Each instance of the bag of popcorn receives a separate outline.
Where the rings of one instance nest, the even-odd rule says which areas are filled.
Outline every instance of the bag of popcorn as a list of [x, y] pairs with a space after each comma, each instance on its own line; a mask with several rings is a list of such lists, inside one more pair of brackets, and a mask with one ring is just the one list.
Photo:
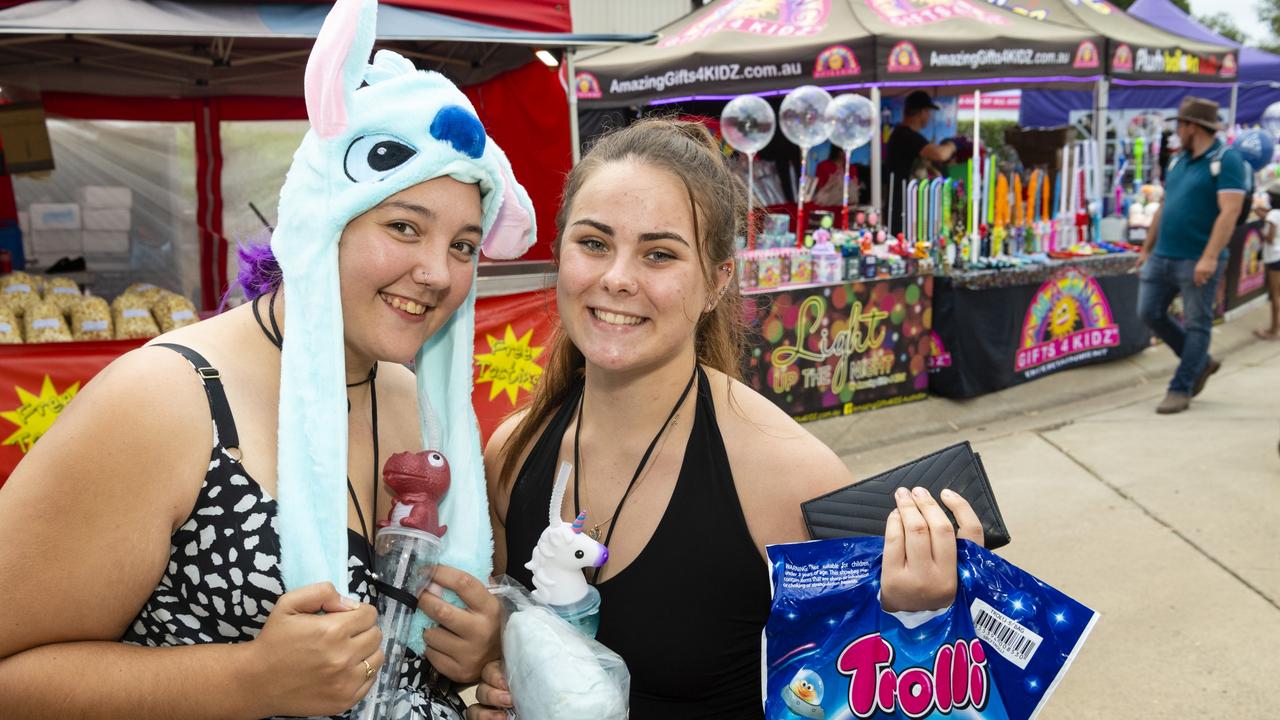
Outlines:
[[116, 339], [126, 339], [149, 338], [159, 335], [160, 331], [152, 315], [150, 308], [151, 303], [143, 295], [127, 293], [116, 298], [112, 303], [113, 317]]
[[193, 304], [185, 297], [165, 290], [153, 304], [152, 311], [162, 333], [166, 332], [198, 322], [199, 318]]
[[64, 342], [69, 342], [72, 338], [61, 310], [53, 303], [49, 301], [34, 301], [27, 304], [24, 308], [24, 334], [26, 342], [30, 344]]
[[0, 344], [22, 344], [23, 340], [19, 321], [13, 312], [3, 307], [0, 307]]
[[105, 340], [110, 340], [114, 338], [111, 309], [105, 299], [93, 295], [81, 298], [71, 312], [71, 330], [73, 338], [78, 341]]

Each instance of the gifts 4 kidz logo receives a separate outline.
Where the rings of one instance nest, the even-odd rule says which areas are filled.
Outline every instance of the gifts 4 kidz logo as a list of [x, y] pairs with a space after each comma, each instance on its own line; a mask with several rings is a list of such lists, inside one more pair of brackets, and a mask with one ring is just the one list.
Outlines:
[[669, 47], [684, 44], [726, 30], [767, 36], [790, 37], [814, 35], [825, 29], [830, 11], [831, 0], [721, 0], [716, 8], [678, 34], [663, 39], [658, 43], [659, 47]]
[[890, 51], [887, 64], [887, 71], [891, 73], [914, 73], [923, 71], [923, 63], [919, 52], [915, 45], [908, 41], [900, 41]]
[[1023, 373], [1041, 372], [1100, 356], [1107, 348], [1120, 345], [1120, 331], [1114, 320], [1107, 300], [1096, 280], [1073, 268], [1051, 278], [1040, 287], [1027, 310], [1016, 356], [1015, 371]]
[[1077, 49], [1073, 64], [1073, 68], [1078, 69], [1095, 69], [1100, 67], [1100, 54], [1097, 46], [1093, 41], [1085, 40], [1080, 43]]
[[826, 78], [859, 75], [861, 69], [856, 57], [849, 47], [842, 45], [834, 45], [822, 51], [818, 56], [815, 62], [813, 77], [818, 78]]
[[597, 78], [592, 73], [581, 71], [576, 74], [574, 83], [576, 95], [579, 99], [598, 99], [602, 97], [602, 92], [600, 84]]
[[1129, 45], [1125, 44], [1120, 44], [1116, 49], [1113, 55], [1112, 62], [1112, 70], [1118, 72], [1132, 72], [1134, 65], [1134, 59], [1133, 52]]
[[853, 641], [841, 653], [837, 661], [838, 672], [849, 677], [848, 709], [858, 718], [868, 718], [885, 713], [900, 713], [910, 718], [923, 718], [935, 712], [945, 714], [971, 708], [975, 713], [984, 710], [990, 698], [991, 681], [985, 648], [981, 641], [960, 639], [939, 648], [935, 655], [932, 667], [912, 667], [894, 670], [895, 651], [893, 645], [876, 632]]

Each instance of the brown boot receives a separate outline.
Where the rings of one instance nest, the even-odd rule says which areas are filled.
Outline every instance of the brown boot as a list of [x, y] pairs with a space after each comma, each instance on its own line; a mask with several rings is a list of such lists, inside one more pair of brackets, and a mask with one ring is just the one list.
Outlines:
[[1202, 392], [1210, 376], [1218, 372], [1221, 366], [1221, 362], [1210, 357], [1208, 363], [1198, 378], [1191, 393], [1191, 397], [1196, 397]]
[[1182, 412], [1188, 409], [1190, 404], [1190, 396], [1183, 394], [1170, 391], [1166, 396], [1162, 402], [1157, 406], [1156, 411], [1159, 414], [1174, 414]]

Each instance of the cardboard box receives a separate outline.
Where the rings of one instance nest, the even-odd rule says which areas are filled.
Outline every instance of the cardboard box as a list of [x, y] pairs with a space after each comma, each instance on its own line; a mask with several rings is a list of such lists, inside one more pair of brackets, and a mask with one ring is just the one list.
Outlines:
[[37, 230], [31, 233], [33, 254], [43, 261], [53, 262], [62, 256], [76, 257], [83, 254], [83, 239], [81, 230]]
[[111, 254], [128, 253], [130, 249], [130, 233], [126, 231], [87, 230], [83, 232], [83, 252], [87, 254]]
[[49, 171], [54, 169], [54, 160], [43, 108], [39, 102], [17, 102], [0, 106], [0, 140], [3, 144], [3, 162], [5, 172], [10, 175]]
[[29, 208], [31, 227], [33, 231], [81, 230], [82, 225], [82, 219], [79, 205], [74, 203], [32, 203]]
[[83, 229], [87, 231], [128, 231], [131, 227], [131, 211], [128, 207], [115, 208], [85, 207], [82, 214], [83, 224]]
[[130, 188], [122, 186], [82, 186], [79, 192], [79, 197], [81, 205], [86, 208], [130, 208], [132, 204], [132, 192]]

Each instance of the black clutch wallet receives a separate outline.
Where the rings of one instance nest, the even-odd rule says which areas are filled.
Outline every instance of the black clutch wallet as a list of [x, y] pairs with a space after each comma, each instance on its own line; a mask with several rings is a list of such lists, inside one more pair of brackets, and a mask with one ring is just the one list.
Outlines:
[[[896, 506], [893, 494], [898, 487], [925, 487], [938, 500], [940, 491], [948, 488], [964, 497], [973, 508], [983, 526], [985, 547], [992, 550], [1010, 543], [1009, 534], [997, 505], [979, 455], [974, 453], [968, 441], [941, 450], [883, 473], [803, 503], [801, 507], [811, 539], [824, 539], [865, 535], [883, 535], [887, 517]], [[954, 525], [955, 519], [947, 508], [938, 502]]]

